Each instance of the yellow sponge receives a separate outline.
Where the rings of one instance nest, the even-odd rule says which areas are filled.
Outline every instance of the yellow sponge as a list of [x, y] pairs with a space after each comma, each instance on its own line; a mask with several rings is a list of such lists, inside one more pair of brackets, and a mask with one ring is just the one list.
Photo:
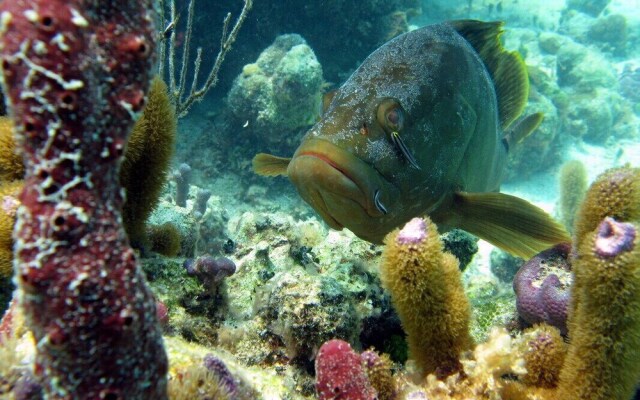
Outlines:
[[473, 344], [469, 331], [470, 307], [463, 290], [458, 260], [451, 254], [445, 253], [435, 225], [429, 219], [414, 218], [400, 230], [395, 230], [385, 237], [385, 247], [380, 267], [381, 279], [384, 286], [390, 293], [394, 307], [398, 313], [407, 337], [410, 356], [425, 374], [435, 373], [439, 376], [445, 376], [458, 371], [460, 367], [459, 359], [460, 353], [471, 348]]

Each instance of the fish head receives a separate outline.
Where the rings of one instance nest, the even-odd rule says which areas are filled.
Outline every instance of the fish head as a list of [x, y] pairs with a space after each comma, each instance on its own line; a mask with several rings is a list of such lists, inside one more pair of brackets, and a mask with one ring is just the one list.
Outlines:
[[[335, 229], [347, 228], [361, 238], [374, 243], [381, 243], [385, 235], [397, 226], [439, 201], [441, 191], [435, 190], [437, 198], [431, 198], [422, 187], [415, 184], [424, 180], [424, 172], [418, 163], [428, 168], [428, 150], [417, 154], [410, 147], [417, 143], [419, 136], [411, 138], [413, 122], [400, 99], [386, 96], [379, 97], [372, 93], [359, 99], [357, 106], [353, 107], [357, 94], [337, 93], [320, 122], [311, 128], [294, 154], [287, 168], [287, 174], [303, 199], [313, 207], [329, 226]], [[430, 189], [434, 189], [434, 182], [430, 182]], [[394, 142], [394, 134], [400, 137]]]

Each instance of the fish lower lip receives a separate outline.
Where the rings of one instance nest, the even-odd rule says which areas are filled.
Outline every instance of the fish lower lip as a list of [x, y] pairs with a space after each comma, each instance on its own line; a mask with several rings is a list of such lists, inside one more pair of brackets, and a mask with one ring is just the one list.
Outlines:
[[305, 156], [315, 158], [320, 160], [332, 168], [337, 171], [344, 177], [349, 180], [354, 187], [356, 189], [360, 192], [359, 195], [348, 196], [353, 200], [360, 204], [362, 208], [367, 209], [366, 195], [362, 191], [362, 189], [349, 173], [343, 168], [327, 156], [321, 153], [306, 151], [301, 153], [297, 156], [301, 157]]

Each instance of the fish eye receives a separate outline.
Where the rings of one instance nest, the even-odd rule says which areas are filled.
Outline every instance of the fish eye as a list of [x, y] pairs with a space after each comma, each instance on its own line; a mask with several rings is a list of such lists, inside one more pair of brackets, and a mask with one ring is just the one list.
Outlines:
[[404, 111], [398, 101], [394, 99], [385, 99], [378, 105], [377, 116], [378, 122], [390, 132], [396, 132], [401, 130], [404, 124]]

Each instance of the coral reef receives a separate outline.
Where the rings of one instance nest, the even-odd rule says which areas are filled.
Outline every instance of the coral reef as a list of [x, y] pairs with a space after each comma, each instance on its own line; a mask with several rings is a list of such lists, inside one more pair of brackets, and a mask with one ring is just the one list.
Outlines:
[[555, 246], [538, 254], [523, 264], [515, 276], [513, 283], [513, 287], [516, 294], [516, 303], [519, 316], [530, 325], [544, 322], [559, 329], [563, 335], [567, 333], [567, 327], [566, 323], [572, 282], [571, 267], [569, 259], [570, 247], [568, 243]]
[[398, 313], [407, 336], [410, 357], [415, 360], [417, 365], [425, 374], [436, 373], [441, 376], [446, 376], [459, 370], [458, 358], [460, 353], [472, 347], [472, 340], [469, 333], [470, 307], [462, 287], [461, 276], [457, 260], [451, 254], [443, 252], [443, 246], [434, 224], [428, 219], [414, 218], [400, 230], [395, 230], [385, 238], [386, 246], [380, 268], [381, 281], [386, 289], [390, 292], [393, 304]]
[[[15, 235], [15, 252], [20, 304], [38, 345], [34, 363], [34, 372], [47, 398], [165, 399], [167, 363], [156, 315], [155, 303], [121, 225], [122, 191], [118, 183], [118, 169], [134, 119], [144, 105], [154, 55], [153, 8], [149, 1], [110, 3], [95, 1], [48, 1], [1, 3], [3, 30], [0, 40], [3, 83], [26, 166], [25, 185], [20, 197]], [[24, 93], [39, 93], [35, 97]]]
[[188, 275], [197, 277], [202, 283], [206, 289], [212, 296], [216, 296], [219, 286], [226, 277], [233, 275], [236, 271], [235, 263], [231, 260], [225, 257], [214, 258], [209, 255], [204, 255], [194, 259], [187, 259], [183, 265], [186, 270]]
[[281, 340], [285, 347], [287, 356], [299, 363], [305, 363], [312, 358], [315, 350], [324, 342], [333, 338], [342, 338], [352, 343], [356, 342], [360, 329], [358, 318], [354, 302], [348, 298], [348, 293], [344, 284], [332, 277], [313, 277], [297, 269], [272, 278], [269, 283], [262, 287], [255, 299], [256, 315], [260, 316], [269, 326], [269, 330]]

